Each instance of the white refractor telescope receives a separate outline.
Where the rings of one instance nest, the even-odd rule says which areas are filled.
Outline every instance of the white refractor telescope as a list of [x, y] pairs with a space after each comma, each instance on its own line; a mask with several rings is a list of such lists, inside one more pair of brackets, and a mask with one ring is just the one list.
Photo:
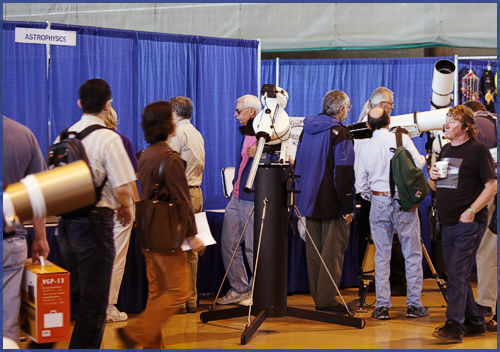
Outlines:
[[289, 97], [288, 93], [284, 89], [271, 84], [264, 84], [261, 90], [261, 101], [263, 108], [253, 121], [253, 129], [258, 140], [257, 148], [247, 182], [244, 189], [247, 193], [251, 191], [259, 163], [264, 149], [264, 145], [274, 145], [281, 144], [280, 159], [280, 163], [284, 164], [288, 162], [288, 141], [290, 137], [290, 124], [289, 117], [285, 110]]
[[455, 64], [449, 60], [440, 60], [435, 63], [434, 68], [432, 86], [432, 95], [430, 99], [431, 106], [431, 110], [426, 112], [416, 112], [409, 114], [395, 116], [391, 116], [391, 121], [389, 127], [391, 129], [398, 127], [403, 127], [408, 131], [411, 138], [419, 135], [423, 132], [436, 130], [441, 132], [446, 121], [446, 115], [453, 100], [453, 92]]

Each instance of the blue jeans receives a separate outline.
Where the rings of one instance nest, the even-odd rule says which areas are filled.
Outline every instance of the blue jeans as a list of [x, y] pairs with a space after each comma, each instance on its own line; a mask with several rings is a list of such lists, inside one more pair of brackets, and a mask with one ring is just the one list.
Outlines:
[[64, 268], [70, 272], [71, 304], [71, 314], [75, 323], [69, 346], [70, 349], [99, 349], [104, 332], [110, 285], [115, 252], [113, 236], [113, 210], [102, 208], [98, 208], [90, 212], [88, 216], [66, 219], [60, 218], [58, 232], [58, 242], [64, 262]]
[[470, 280], [471, 273], [478, 248], [488, 223], [463, 223], [459, 222], [451, 226], [443, 226], [442, 231], [442, 238], [443, 254], [448, 276], [447, 285], [447, 293], [448, 301], [446, 313], [447, 319], [457, 324], [465, 334], [464, 320], [466, 319], [473, 324], [479, 325], [484, 324], [484, 317], [478, 313]]
[[[227, 270], [237, 244], [254, 205], [254, 201], [243, 200], [232, 196], [225, 210], [225, 213], [221, 238], [221, 253], [225, 269]], [[231, 288], [239, 294], [244, 294], [251, 291], [251, 281], [248, 276], [244, 263], [242, 247], [238, 246], [235, 256], [227, 275]], [[245, 244], [245, 256], [250, 267], [253, 271], [254, 214], [252, 214], [242, 239]]]
[[11, 339], [19, 344], [20, 327], [19, 324], [19, 315], [21, 300], [20, 292], [24, 263], [27, 257], [26, 229], [22, 231], [16, 231], [16, 235], [3, 240], [3, 284], [2, 288], [3, 302], [3, 336]]
[[376, 248], [375, 257], [375, 274], [376, 296], [377, 301], [376, 308], [384, 306], [389, 308], [392, 306], [390, 297], [391, 295], [389, 279], [390, 273], [390, 265], [392, 245], [395, 228], [397, 231], [403, 255], [405, 259], [405, 265], [407, 285], [407, 295], [406, 306], [412, 305], [418, 307], [422, 305], [420, 298], [423, 285], [422, 254], [422, 250], [420, 236], [420, 224], [417, 212], [418, 209], [406, 212], [402, 210], [397, 200], [386, 196], [377, 196], [373, 195], [372, 198], [370, 213], [370, 224], [373, 240]]

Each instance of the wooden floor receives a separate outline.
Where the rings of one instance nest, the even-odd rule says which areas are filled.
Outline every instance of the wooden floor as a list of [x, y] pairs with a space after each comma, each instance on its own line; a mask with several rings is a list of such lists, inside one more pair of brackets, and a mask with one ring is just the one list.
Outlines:
[[[481, 337], [466, 337], [461, 344], [446, 344], [431, 336], [434, 329], [445, 322], [445, 303], [433, 279], [425, 279], [422, 303], [430, 308], [431, 316], [418, 319], [411, 319], [406, 317], [405, 297], [393, 297], [389, 320], [380, 321], [370, 318], [375, 299], [374, 293], [369, 293], [366, 302], [372, 306], [366, 306], [366, 312], [359, 312], [358, 288], [343, 289], [341, 292], [345, 300], [355, 310], [355, 317], [366, 319], [366, 327], [361, 329], [288, 317], [267, 319], [261, 326], [246, 345], [240, 344], [241, 336], [249, 317], [234, 318], [204, 323], [200, 322], [200, 312], [207, 310], [209, 305], [213, 304], [213, 299], [202, 299], [197, 314], [175, 315], [164, 328], [165, 345], [170, 349], [341, 349], [497, 349], [497, 334], [490, 332]], [[102, 349], [120, 349], [124, 347], [117, 338], [116, 328], [126, 326], [127, 322], [107, 323], [102, 345]], [[288, 297], [288, 305], [301, 308], [314, 309], [314, 304], [309, 294], [295, 294]], [[60, 342], [55, 345], [55, 349], [67, 349], [69, 342]], [[235, 306], [217, 306], [217, 310]], [[134, 319], [135, 315], [130, 315], [128, 319]]]

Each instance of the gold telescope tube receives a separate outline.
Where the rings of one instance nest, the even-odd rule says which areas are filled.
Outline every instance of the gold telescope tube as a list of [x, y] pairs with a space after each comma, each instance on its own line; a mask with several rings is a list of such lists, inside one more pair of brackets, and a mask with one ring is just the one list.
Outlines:
[[[88, 165], [83, 161], [79, 161], [29, 176], [19, 182], [9, 185], [4, 191], [4, 221], [7, 216], [15, 215], [20, 222], [37, 217], [44, 217], [52, 215], [57, 215], [79, 209], [92, 204], [96, 201], [94, 185], [91, 172]], [[15, 214], [6, 214], [6, 196], [9, 203], [9, 197]], [[31, 178], [28, 187], [25, 180], [30, 176], [36, 179]]]

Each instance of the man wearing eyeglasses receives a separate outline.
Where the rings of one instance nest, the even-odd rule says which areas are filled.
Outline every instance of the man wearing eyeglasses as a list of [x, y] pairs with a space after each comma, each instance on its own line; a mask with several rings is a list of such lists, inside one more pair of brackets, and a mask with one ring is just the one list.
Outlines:
[[[253, 193], [244, 193], [244, 186], [250, 172], [253, 157], [255, 156], [257, 140], [253, 133], [252, 122], [261, 109], [261, 103], [256, 96], [247, 94], [238, 99], [234, 115], [241, 125], [240, 130], [243, 136], [241, 151], [239, 154], [231, 198], [226, 208], [221, 238], [221, 247], [222, 257], [225, 269], [229, 268], [227, 276], [231, 287], [226, 295], [217, 299], [216, 304], [225, 304], [238, 303], [246, 306], [250, 305], [251, 279], [247, 273], [244, 261], [244, 255], [251, 271], [253, 268], [254, 217], [252, 212], [254, 201]], [[244, 245], [244, 252], [238, 242], [243, 231], [245, 230], [242, 241]], [[233, 253], [237, 250], [233, 258]]]
[[[343, 313], [347, 313], [347, 308], [336, 300], [337, 291], [330, 278], [330, 274], [338, 288], [340, 282], [345, 252], [347, 248], [351, 222], [354, 216], [355, 197], [354, 186], [354, 150], [352, 136], [343, 124], [351, 108], [349, 97], [343, 91], [333, 90], [326, 93], [323, 99], [323, 113], [305, 118], [303, 131], [300, 137], [296, 155], [295, 174], [302, 176], [296, 180], [297, 187], [296, 204], [301, 214], [306, 220], [306, 227], [311, 236], [306, 236], [306, 253], [311, 295], [315, 303], [316, 310]], [[325, 263], [328, 270], [324, 268], [321, 257]], [[321, 258], [316, 251], [315, 246], [319, 251]]]

